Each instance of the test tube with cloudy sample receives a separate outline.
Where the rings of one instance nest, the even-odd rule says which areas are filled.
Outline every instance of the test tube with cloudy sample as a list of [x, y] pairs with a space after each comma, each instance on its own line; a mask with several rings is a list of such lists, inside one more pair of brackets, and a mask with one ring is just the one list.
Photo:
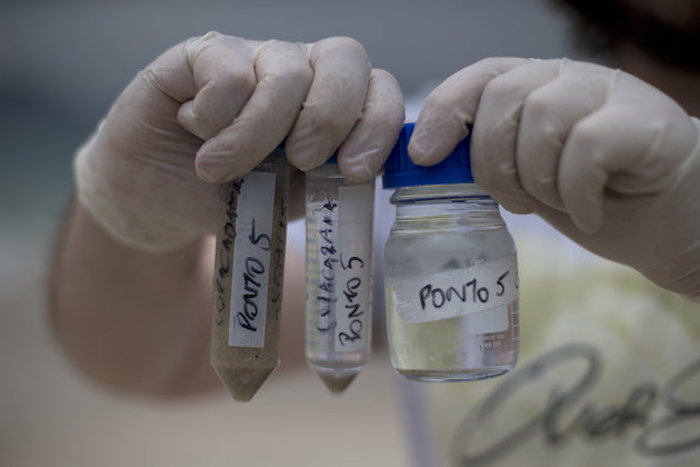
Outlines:
[[306, 173], [306, 357], [308, 363], [317, 373], [332, 393], [342, 393], [367, 362], [370, 354], [371, 338], [372, 242], [374, 194], [374, 180], [359, 184], [350, 182], [341, 175], [335, 157], [324, 165]]

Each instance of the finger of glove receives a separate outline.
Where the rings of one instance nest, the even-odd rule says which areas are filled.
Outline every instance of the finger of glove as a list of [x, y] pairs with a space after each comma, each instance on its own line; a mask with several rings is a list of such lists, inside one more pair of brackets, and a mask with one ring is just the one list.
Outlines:
[[195, 160], [195, 169], [202, 179], [212, 182], [221, 182], [242, 176], [258, 164], [277, 147], [291, 129], [299, 112], [312, 80], [312, 72], [304, 44], [270, 41], [261, 45], [257, 52], [255, 63], [255, 69], [258, 81], [253, 93], [239, 114], [232, 123], [202, 145]]
[[516, 145], [522, 109], [525, 101], [532, 92], [557, 78], [559, 74], [560, 60], [548, 60], [546, 61], [532, 61], [491, 80], [484, 89], [477, 110], [471, 142], [471, 157], [472, 171], [475, 181], [487, 191], [507, 209], [517, 213], [528, 213], [534, 210], [534, 201], [520, 183], [516, 155]]
[[[182, 132], [182, 128], [175, 118], [181, 103], [193, 98], [197, 92], [191, 71], [184, 57], [183, 50], [185, 43], [181, 43], [168, 49], [145, 68], [132, 81], [113, 104], [105, 121], [100, 127], [99, 136], [106, 136], [112, 146], [121, 148], [125, 154], [134, 154], [134, 145], [151, 144], [154, 134], [169, 144], [177, 145], [181, 143], [199, 145], [198, 139], [191, 135]], [[138, 116], [139, 125], [134, 124], [134, 115]]]
[[154, 86], [171, 99], [180, 104], [192, 99], [196, 96], [197, 88], [184, 51], [188, 43], [200, 39], [198, 38], [193, 38], [170, 48], [162, 54], [147, 67], [140, 75], [149, 80]]
[[441, 162], [468, 133], [467, 124], [473, 123], [483, 90], [492, 79], [512, 69], [529, 62], [529, 60], [520, 58], [487, 58], [463, 69], [452, 75], [432, 91], [426, 100], [418, 116], [408, 147], [408, 152], [413, 162], [419, 165], [429, 166]]
[[341, 172], [348, 180], [358, 182], [369, 180], [380, 172], [386, 159], [396, 142], [404, 121], [404, 104], [403, 97], [399, 84], [391, 74], [383, 70], [373, 69], [371, 72], [364, 106], [362, 112], [362, 116], [340, 148], [338, 154], [338, 165]]
[[312, 45], [309, 51], [310, 62], [313, 69], [313, 80], [303, 103], [303, 107], [285, 143], [288, 160], [297, 167], [305, 171], [320, 165], [328, 159], [348, 136], [361, 116], [367, 90], [370, 72], [370, 63], [364, 48], [356, 41], [350, 38], [339, 37], [322, 40]]
[[192, 75], [197, 92], [193, 100], [186, 101], [179, 109], [178, 120], [183, 127], [200, 138], [206, 140], [212, 137], [230, 124], [243, 107], [255, 88], [256, 80], [254, 65], [254, 55], [255, 43], [235, 37], [221, 35], [217, 33], [210, 33], [202, 37], [187, 42], [183, 51], [187, 64], [192, 71]]
[[668, 96], [656, 88], [632, 75], [624, 72], [618, 72], [615, 81], [611, 83], [606, 107], [611, 109], [624, 108], [638, 120], [644, 124], [637, 129], [652, 141], [639, 164], [633, 170], [620, 173], [615, 175], [611, 188], [619, 192], [631, 194], [641, 192], [657, 191], [673, 181], [677, 177], [679, 169], [686, 161], [697, 144], [697, 130], [692, 120], [683, 108]]
[[666, 122], [655, 114], [652, 109], [642, 109], [638, 106], [610, 105], [577, 122], [564, 146], [559, 170], [560, 194], [566, 210], [577, 227], [587, 233], [596, 232], [604, 223], [604, 202], [606, 196], [618, 198], [625, 195], [648, 195], [663, 189], [671, 180], [663, 161], [674, 161], [677, 149], [670, 140]]
[[572, 127], [578, 120], [587, 116], [604, 104], [610, 80], [615, 71], [601, 66], [576, 62], [562, 61], [559, 77], [549, 83], [535, 90], [527, 97], [523, 106], [516, 146], [516, 161], [520, 183], [530, 196], [547, 205], [560, 210], [564, 208], [558, 189], [558, 178], [559, 160], [564, 143]]

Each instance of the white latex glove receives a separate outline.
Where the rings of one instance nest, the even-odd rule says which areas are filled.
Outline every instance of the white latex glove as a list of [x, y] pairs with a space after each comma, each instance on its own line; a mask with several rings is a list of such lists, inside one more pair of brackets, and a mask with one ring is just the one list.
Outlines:
[[565, 60], [531, 60], [515, 58], [494, 58], [481, 61], [456, 73], [439, 86], [428, 98], [418, 118], [408, 151], [416, 163], [426, 165], [437, 163], [468, 133], [467, 124], [472, 122], [471, 161], [475, 181], [507, 209], [516, 213], [537, 213], [579, 244], [604, 257], [632, 266], [661, 286], [699, 300], [700, 294], [700, 123], [661, 91], [627, 73], [592, 64]]
[[163, 252], [179, 248], [203, 234], [215, 232], [218, 183], [245, 175], [286, 138], [285, 148], [289, 161], [303, 171], [324, 163], [339, 147], [339, 169], [349, 180], [362, 181], [377, 175], [395, 142], [404, 119], [403, 98], [397, 81], [385, 71], [372, 69], [363, 46], [349, 38], [328, 38], [312, 44], [246, 40], [213, 32], [174, 46], [141, 71], [123, 92], [97, 130], [76, 155], [75, 168], [79, 201], [114, 238], [128, 246], [152, 252]]

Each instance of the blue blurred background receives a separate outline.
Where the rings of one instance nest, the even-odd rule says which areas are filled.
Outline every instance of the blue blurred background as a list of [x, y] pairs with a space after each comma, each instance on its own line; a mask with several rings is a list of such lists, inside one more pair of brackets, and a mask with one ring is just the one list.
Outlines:
[[[282, 375], [248, 406], [235, 405], [225, 396], [183, 403], [134, 401], [99, 390], [82, 380], [56, 350], [48, 330], [42, 289], [56, 229], [72, 190], [71, 158], [76, 147], [86, 138], [129, 79], [165, 49], [189, 37], [213, 30], [248, 38], [311, 41], [334, 35], [350, 35], [364, 44], [374, 65], [389, 70], [397, 77], [406, 96], [420, 95], [455, 71], [486, 56], [507, 55], [544, 58], [582, 55], [573, 49], [568, 18], [547, 0], [368, 0], [236, 1], [210, 0], [194, 2], [153, 0], [99, 1], [2, 0], [0, 10], [0, 465], [16, 466], [61, 465], [223, 465], [231, 462], [234, 448], [244, 451], [242, 465], [407, 465], [405, 442], [388, 362], [373, 363], [341, 399], [331, 398], [312, 374]], [[358, 443], [342, 447], [352, 458], [334, 455], [327, 447], [349, 437]], [[329, 413], [342, 422], [332, 430], [324, 429]], [[245, 418], [245, 425], [231, 422]]]

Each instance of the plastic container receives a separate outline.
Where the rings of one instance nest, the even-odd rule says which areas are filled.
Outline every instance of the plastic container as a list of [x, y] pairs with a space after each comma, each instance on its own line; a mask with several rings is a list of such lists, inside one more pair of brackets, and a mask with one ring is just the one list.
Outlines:
[[335, 393], [342, 392], [361, 370], [368, 360], [371, 346], [372, 236], [373, 228], [374, 180], [359, 184], [350, 182], [340, 174], [336, 161], [333, 157], [329, 162], [306, 173], [306, 355], [308, 364], [316, 371], [329, 389]]
[[241, 178], [221, 185], [215, 265], [213, 282], [214, 286], [211, 350], [211, 362], [221, 380], [236, 400], [249, 401], [279, 363], [280, 314], [282, 299], [289, 189], [289, 166], [284, 151], [278, 148], [252, 171]]

